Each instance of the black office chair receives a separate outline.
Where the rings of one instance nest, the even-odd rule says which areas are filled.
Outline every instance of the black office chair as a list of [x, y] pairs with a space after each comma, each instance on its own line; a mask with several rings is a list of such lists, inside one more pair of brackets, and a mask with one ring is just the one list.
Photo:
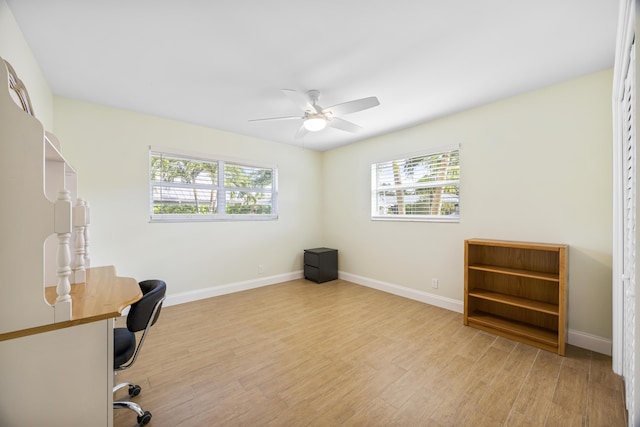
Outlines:
[[[161, 280], [147, 280], [139, 283], [143, 295], [140, 300], [132, 304], [126, 320], [126, 328], [114, 328], [114, 378], [117, 371], [126, 369], [133, 365], [137, 358], [145, 338], [150, 328], [157, 321], [166, 292], [166, 283]], [[137, 413], [137, 420], [139, 425], [147, 425], [151, 419], [151, 413], [143, 410], [137, 403], [126, 401], [113, 401], [113, 408], [127, 408]], [[114, 386], [113, 393], [127, 386], [130, 398], [136, 396], [141, 392], [141, 386], [126, 382]], [[136, 346], [135, 332], [144, 331]]]

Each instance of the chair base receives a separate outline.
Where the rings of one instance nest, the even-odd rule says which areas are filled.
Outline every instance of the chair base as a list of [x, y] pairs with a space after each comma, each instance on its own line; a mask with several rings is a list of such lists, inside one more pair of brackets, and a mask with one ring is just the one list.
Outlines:
[[128, 393], [130, 397], [134, 397], [138, 395], [141, 391], [141, 387], [138, 385], [128, 382], [123, 382], [113, 387], [113, 392], [114, 394], [120, 390], [126, 387], [128, 387]]
[[143, 411], [141, 407], [137, 403], [126, 401], [113, 401], [113, 409], [128, 409], [134, 411], [137, 415], [137, 421], [139, 425], [145, 425], [149, 423], [151, 419], [152, 415], [149, 411]]
[[[129, 409], [137, 414], [137, 421], [139, 425], [145, 425], [149, 423], [152, 416], [150, 412], [142, 409], [139, 404], [128, 401], [113, 401], [113, 409]], [[130, 397], [135, 397], [141, 392], [141, 386], [127, 382], [123, 382], [113, 387], [113, 391], [114, 395], [118, 391], [124, 388], [128, 388], [128, 393]]]

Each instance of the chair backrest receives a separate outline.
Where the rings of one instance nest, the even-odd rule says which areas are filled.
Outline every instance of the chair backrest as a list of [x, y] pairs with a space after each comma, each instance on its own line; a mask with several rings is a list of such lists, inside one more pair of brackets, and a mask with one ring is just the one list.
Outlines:
[[[166, 284], [163, 280], [146, 280], [139, 283], [143, 296], [139, 301], [131, 305], [130, 311], [127, 316], [127, 328], [132, 332], [137, 332], [145, 329], [153, 325], [157, 320], [160, 313], [162, 300], [164, 299], [166, 291]], [[154, 316], [154, 310], [158, 304], [160, 304], [157, 309]]]

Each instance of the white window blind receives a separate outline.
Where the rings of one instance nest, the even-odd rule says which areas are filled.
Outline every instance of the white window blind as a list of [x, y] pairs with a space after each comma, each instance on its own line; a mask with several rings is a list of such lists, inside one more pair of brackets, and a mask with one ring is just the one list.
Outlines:
[[152, 221], [252, 220], [277, 219], [277, 193], [276, 189], [277, 171], [276, 167], [254, 165], [243, 161], [207, 158], [166, 152], [155, 149], [150, 149], [150, 200]]
[[459, 221], [459, 195], [460, 183], [459, 146], [455, 146], [415, 155], [408, 157], [375, 163], [371, 165], [372, 200], [371, 215], [373, 219], [452, 221]]

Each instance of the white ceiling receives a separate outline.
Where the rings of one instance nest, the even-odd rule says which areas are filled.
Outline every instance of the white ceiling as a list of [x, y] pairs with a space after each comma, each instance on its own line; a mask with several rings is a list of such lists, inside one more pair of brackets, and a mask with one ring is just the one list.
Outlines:
[[[188, 122], [232, 132], [323, 151], [410, 126], [513, 95], [612, 67], [614, 60], [618, 5], [616, 0], [466, 0], [446, 1], [424, 0], [235, 0], [231, 1], [213, 0], [6, 0], [53, 91], [57, 95]], [[301, 114], [294, 104], [280, 92], [282, 88], [321, 91], [319, 103], [324, 107], [359, 98], [377, 96], [381, 104], [377, 107], [343, 117], [365, 128], [358, 135], [330, 128], [295, 141], [294, 136], [300, 124], [294, 121], [248, 123], [250, 119]]]

